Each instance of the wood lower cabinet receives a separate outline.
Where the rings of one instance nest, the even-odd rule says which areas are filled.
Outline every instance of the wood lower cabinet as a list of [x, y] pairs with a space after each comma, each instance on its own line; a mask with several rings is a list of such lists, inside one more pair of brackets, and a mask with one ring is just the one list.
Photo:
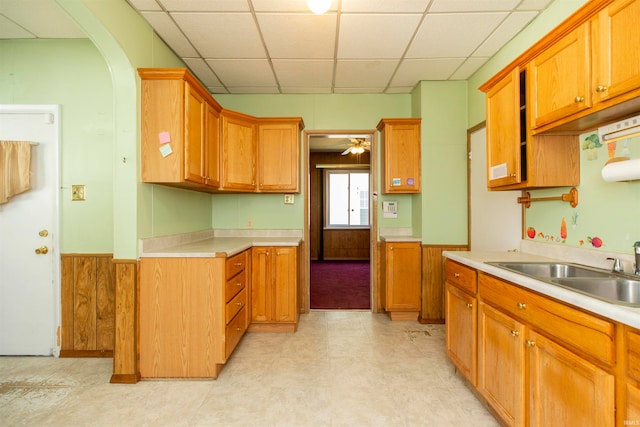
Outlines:
[[248, 251], [231, 258], [142, 258], [140, 262], [140, 283], [139, 366], [141, 378], [216, 378], [247, 328], [247, 295]]
[[620, 346], [619, 359], [624, 365], [623, 380], [618, 382], [617, 391], [619, 397], [617, 408], [617, 425], [640, 425], [640, 331], [631, 327], [625, 326], [622, 332], [622, 339], [623, 345]]
[[471, 384], [475, 386], [477, 383], [477, 320], [477, 302], [476, 298], [462, 291], [447, 281], [446, 285], [445, 304], [446, 328], [446, 353], [462, 375], [468, 379]]
[[478, 375], [477, 388], [490, 405], [509, 426], [525, 426], [525, 355], [524, 351], [525, 329], [524, 325], [507, 315], [484, 303], [480, 303], [478, 314]]
[[88, 254], [61, 254], [61, 261], [61, 357], [112, 357], [114, 348], [115, 322], [115, 269], [111, 254], [92, 255]]
[[269, 247], [252, 247], [251, 252], [251, 320], [250, 331], [275, 331], [292, 332], [297, 329], [297, 247], [273, 246]]
[[421, 242], [398, 242], [386, 241], [384, 246], [381, 263], [383, 272], [382, 276], [384, 280], [384, 291], [382, 297], [382, 305], [392, 320], [418, 320], [421, 304]]

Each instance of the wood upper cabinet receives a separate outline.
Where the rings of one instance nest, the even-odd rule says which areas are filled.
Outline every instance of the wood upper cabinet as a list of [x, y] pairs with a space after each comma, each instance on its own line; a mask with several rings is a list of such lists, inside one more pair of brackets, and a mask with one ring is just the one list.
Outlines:
[[251, 116], [229, 110], [223, 110], [221, 115], [222, 139], [222, 167], [221, 189], [237, 191], [255, 191], [257, 187], [256, 180], [256, 118]]
[[487, 147], [488, 187], [493, 188], [508, 185], [518, 184], [522, 180], [521, 169], [521, 118], [520, 114], [521, 108], [521, 101], [520, 70], [516, 68], [488, 91], [486, 99], [486, 109], [487, 119], [486, 123], [487, 141]]
[[378, 123], [377, 128], [381, 132], [382, 155], [382, 176], [384, 193], [420, 193], [421, 189], [421, 119], [383, 119]]
[[584, 23], [547, 49], [531, 61], [528, 67], [531, 98], [528, 103], [531, 113], [532, 128], [537, 128], [591, 107], [590, 72], [591, 68], [589, 23]]
[[259, 118], [258, 123], [258, 192], [300, 192], [300, 171], [300, 135], [304, 126], [301, 118]]
[[219, 118], [221, 107], [186, 69], [138, 69], [142, 82], [142, 149], [142, 182], [165, 184], [184, 187], [205, 191], [217, 188], [219, 181]]
[[541, 334], [531, 331], [527, 337], [529, 396], [529, 426], [574, 425], [600, 427], [615, 425], [615, 380], [613, 375], [579, 357]]
[[272, 247], [253, 247], [251, 251], [252, 257], [251, 268], [252, 272], [251, 287], [251, 330], [295, 331], [297, 327], [297, 247], [274, 246]]
[[525, 356], [524, 352], [525, 328], [522, 323], [486, 304], [481, 302], [478, 313], [478, 390], [509, 426], [525, 426]]
[[421, 305], [421, 242], [385, 242], [382, 261], [385, 287], [383, 298], [383, 306], [393, 320], [417, 320]]
[[[640, 89], [640, 26], [638, 22], [640, 15], [640, 0], [616, 0], [599, 13], [592, 21], [593, 47], [593, 80], [591, 89], [594, 102], [602, 102]], [[638, 96], [637, 93], [630, 96]]]

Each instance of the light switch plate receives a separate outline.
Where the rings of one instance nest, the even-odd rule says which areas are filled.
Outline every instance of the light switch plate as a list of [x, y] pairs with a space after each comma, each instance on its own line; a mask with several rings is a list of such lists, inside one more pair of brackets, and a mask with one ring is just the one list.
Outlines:
[[72, 201], [82, 201], [86, 200], [85, 185], [72, 185]]
[[292, 194], [285, 194], [284, 197], [284, 204], [294, 204], [294, 195]]

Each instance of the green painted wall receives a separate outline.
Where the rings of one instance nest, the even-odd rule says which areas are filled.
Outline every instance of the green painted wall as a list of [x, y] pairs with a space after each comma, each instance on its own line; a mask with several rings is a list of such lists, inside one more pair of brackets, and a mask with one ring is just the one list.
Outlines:
[[[103, 57], [90, 40], [0, 40], [0, 104], [59, 104], [61, 108], [60, 165], [60, 237], [61, 252], [110, 253], [113, 249], [113, 168], [112, 164], [114, 145], [112, 95], [111, 79]], [[87, 200], [82, 202], [71, 202], [71, 184], [86, 184]]]

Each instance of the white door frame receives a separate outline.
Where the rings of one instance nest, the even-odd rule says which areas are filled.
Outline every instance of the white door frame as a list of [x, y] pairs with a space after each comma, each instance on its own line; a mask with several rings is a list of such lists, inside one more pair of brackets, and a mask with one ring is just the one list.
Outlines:
[[0, 104], [0, 115], [19, 114], [43, 114], [43, 119], [55, 125], [55, 131], [52, 143], [53, 158], [49, 159], [53, 168], [54, 182], [52, 188], [53, 193], [52, 198], [53, 202], [52, 211], [52, 225], [50, 230], [51, 244], [50, 253], [52, 258], [53, 302], [53, 311], [51, 345], [52, 355], [59, 357], [61, 342], [61, 278], [60, 266], [61, 262], [60, 253], [60, 185], [60, 106], [56, 104], [33, 105], [29, 104]]

